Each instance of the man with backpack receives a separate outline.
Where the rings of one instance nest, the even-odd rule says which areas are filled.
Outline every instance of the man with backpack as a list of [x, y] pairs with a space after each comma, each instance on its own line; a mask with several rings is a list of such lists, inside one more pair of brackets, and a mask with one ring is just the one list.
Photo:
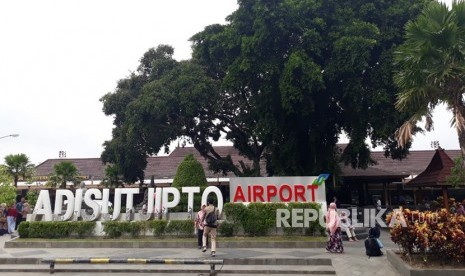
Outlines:
[[207, 201], [208, 206], [205, 209], [204, 223], [203, 242], [202, 252], [206, 252], [207, 248], [206, 243], [207, 245], [207, 241], [208, 235], [210, 235], [211, 241], [211, 256], [215, 258], [216, 250], [216, 243], [217, 229], [218, 223], [217, 221], [219, 212], [217, 208], [215, 207], [213, 203], [213, 199], [209, 198]]
[[380, 251], [383, 246], [380, 240], [379, 239], [380, 235], [380, 231], [378, 227], [371, 227], [369, 231], [369, 235], [365, 242], [366, 255], [370, 257], [373, 256], [382, 256], [384, 252]]

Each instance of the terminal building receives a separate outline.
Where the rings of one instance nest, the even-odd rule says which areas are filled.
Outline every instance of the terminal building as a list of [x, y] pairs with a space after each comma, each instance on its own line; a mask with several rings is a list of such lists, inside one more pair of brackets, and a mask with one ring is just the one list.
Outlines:
[[[377, 199], [381, 199], [383, 205], [392, 206], [401, 205], [414, 205], [419, 204], [424, 200], [431, 200], [442, 194], [441, 188], [444, 183], [444, 178], [453, 166], [453, 160], [461, 154], [460, 150], [447, 150], [440, 149], [434, 150], [411, 151], [407, 158], [399, 161], [384, 157], [384, 151], [372, 151], [371, 156], [376, 163], [366, 169], [354, 169], [349, 165], [341, 164], [341, 174], [337, 177], [331, 177], [326, 183], [327, 193], [327, 200], [331, 201], [335, 195], [340, 203], [347, 206], [373, 206]], [[179, 165], [187, 154], [192, 154], [203, 166], [206, 174], [208, 185], [218, 186], [224, 195], [225, 202], [229, 202], [229, 180], [235, 176], [230, 173], [226, 175], [214, 173], [208, 169], [208, 162], [192, 147], [178, 147], [168, 156], [149, 157], [147, 166], [145, 170], [145, 180], [143, 186], [152, 183], [157, 187], [166, 187], [171, 185]], [[47, 160], [36, 167], [35, 174], [33, 181], [28, 183], [24, 182], [18, 183], [18, 189], [22, 190], [33, 189], [44, 189], [49, 176], [53, 171], [54, 165], [63, 161], [72, 162], [78, 170], [88, 188], [104, 188], [101, 182], [105, 175], [105, 167], [100, 158], [58, 158]], [[232, 146], [221, 146], [214, 149], [222, 156], [230, 155], [235, 162], [243, 159]], [[430, 174], [440, 177], [432, 181], [430, 176], [428, 182], [425, 186], [418, 183], [409, 186], [409, 182], [421, 174], [433, 170]], [[464, 199], [465, 195], [464, 189], [448, 188], [449, 196]], [[123, 187], [130, 187], [129, 183]], [[442, 173], [438, 174], [439, 169]]]

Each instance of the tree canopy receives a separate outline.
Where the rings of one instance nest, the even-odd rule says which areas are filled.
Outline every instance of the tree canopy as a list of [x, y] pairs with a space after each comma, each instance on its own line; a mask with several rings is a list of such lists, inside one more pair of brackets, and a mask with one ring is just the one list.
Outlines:
[[6, 173], [13, 178], [14, 186], [17, 187], [18, 182], [21, 177], [24, 180], [32, 176], [34, 168], [34, 164], [31, 163], [28, 156], [25, 154], [12, 154], [6, 156], [4, 160], [5, 160], [5, 165]]
[[0, 204], [4, 204], [3, 203], [7, 204], [7, 207], [11, 206], [11, 205], [16, 203], [17, 189], [15, 186], [8, 184], [0, 184]]
[[48, 184], [53, 187], [58, 187], [62, 189], [65, 189], [68, 182], [72, 182], [75, 185], [79, 184], [81, 180], [78, 170], [75, 165], [71, 162], [65, 161], [60, 162], [54, 165], [53, 172], [50, 176]]
[[[406, 155], [408, 148], [400, 148], [393, 133], [411, 114], [401, 114], [394, 109], [397, 90], [392, 81], [392, 63], [393, 49], [403, 41], [402, 32], [405, 23], [416, 16], [429, 0], [402, 1], [324, 0], [260, 1], [240, 0], [238, 9], [227, 18], [228, 24], [208, 26], [191, 38], [193, 51], [192, 59], [179, 62], [173, 59], [173, 48], [165, 44], [149, 50], [141, 59], [137, 72], [119, 82], [114, 92], [106, 94], [102, 99], [105, 114], [114, 116], [113, 139], [104, 143], [103, 161], [118, 164], [126, 180], [134, 181], [142, 179], [147, 157], [157, 153], [163, 146], [166, 151], [172, 141], [184, 136], [210, 163], [210, 167], [217, 172], [232, 172], [236, 175], [259, 176], [265, 171], [270, 175], [313, 175], [325, 171], [335, 172], [339, 161], [339, 153], [336, 144], [341, 133], [345, 132], [351, 140], [342, 153], [343, 160], [354, 167], [364, 168], [371, 163], [369, 145], [365, 142], [368, 137], [372, 146], [385, 145], [386, 155], [398, 158]], [[211, 145], [222, 137], [230, 142], [248, 162], [234, 163], [230, 156], [220, 156]]]
[[120, 171], [117, 164], [113, 164], [115, 165], [108, 165], [105, 169], [105, 175], [103, 181], [102, 179], [102, 184], [106, 187], [113, 187], [118, 188], [118, 187], [123, 185], [122, 176], [121, 178]]
[[172, 186], [177, 188], [188, 187], [192, 186], [193, 187], [207, 187], [207, 181], [205, 173], [202, 164], [195, 158], [193, 154], [188, 154], [180, 164], [177, 169], [175, 177], [174, 177]]
[[410, 21], [406, 26], [405, 42], [395, 51], [395, 59], [398, 70], [395, 76], [395, 81], [400, 89], [397, 101], [397, 108], [402, 111], [414, 113], [399, 131], [398, 136], [402, 144], [412, 139], [411, 130], [422, 118], [426, 117], [426, 130], [430, 130], [433, 125], [432, 112], [438, 104], [444, 103], [452, 113], [452, 119], [457, 131], [459, 143], [462, 153], [462, 157], [465, 157], [465, 104], [463, 96], [465, 92], [465, 1], [454, 1], [450, 10], [445, 3], [434, 2], [425, 8], [417, 19]]
[[13, 183], [13, 177], [11, 175], [7, 173], [7, 169], [5, 165], [0, 165], [0, 185], [8, 185]]

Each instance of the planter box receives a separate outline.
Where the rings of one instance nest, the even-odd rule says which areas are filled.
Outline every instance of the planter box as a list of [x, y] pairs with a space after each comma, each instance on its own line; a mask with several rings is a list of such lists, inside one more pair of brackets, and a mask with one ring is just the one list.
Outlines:
[[397, 269], [399, 273], [403, 276], [435, 276], [439, 275], [456, 276], [461, 276], [465, 275], [465, 268], [450, 269], [444, 268], [438, 268], [436, 269], [432, 268], [428, 268], [422, 269], [413, 267], [404, 261], [395, 251], [391, 250], [387, 250], [387, 258], [393, 267]]

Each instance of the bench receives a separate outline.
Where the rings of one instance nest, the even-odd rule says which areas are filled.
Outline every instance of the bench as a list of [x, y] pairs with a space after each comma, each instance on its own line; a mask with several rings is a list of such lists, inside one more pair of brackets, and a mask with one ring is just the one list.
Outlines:
[[210, 276], [216, 275], [215, 265], [223, 265], [225, 261], [218, 259], [170, 259], [156, 258], [142, 259], [130, 258], [126, 259], [110, 258], [56, 258], [54, 259], [42, 259], [42, 263], [46, 263], [50, 265], [50, 274], [53, 274], [55, 271], [55, 264], [165, 264], [169, 265], [174, 264], [185, 264], [200, 265], [204, 264], [206, 265], [210, 265]]

